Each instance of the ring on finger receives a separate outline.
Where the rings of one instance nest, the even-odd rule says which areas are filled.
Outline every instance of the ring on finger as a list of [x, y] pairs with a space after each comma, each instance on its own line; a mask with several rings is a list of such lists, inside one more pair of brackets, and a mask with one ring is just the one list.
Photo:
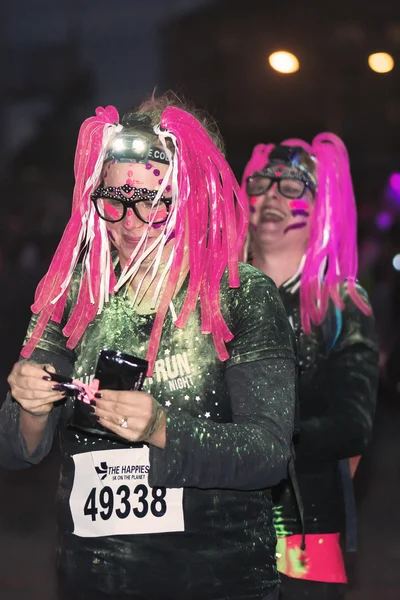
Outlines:
[[128, 417], [126, 416], [122, 416], [119, 423], [119, 426], [123, 428], [128, 428]]

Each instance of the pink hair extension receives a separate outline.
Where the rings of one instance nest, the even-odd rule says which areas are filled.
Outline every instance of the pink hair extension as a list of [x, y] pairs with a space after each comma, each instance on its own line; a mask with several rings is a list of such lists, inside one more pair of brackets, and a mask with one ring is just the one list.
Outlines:
[[[311, 145], [299, 139], [287, 139], [280, 144], [290, 146], [300, 146], [316, 160], [318, 185], [310, 224], [308, 245], [305, 255], [301, 272], [300, 300], [302, 327], [306, 334], [311, 332], [311, 323], [320, 324], [325, 317], [330, 297], [339, 309], [345, 308], [339, 293], [339, 286], [346, 282], [349, 294], [355, 304], [366, 314], [371, 314], [371, 309], [356, 291], [356, 278], [358, 265], [356, 232], [357, 224], [356, 206], [350, 171], [348, 153], [342, 140], [332, 133], [321, 133], [315, 137]], [[274, 145], [260, 145], [255, 146], [252, 156], [245, 169], [242, 181], [242, 195], [246, 196], [245, 183], [248, 176], [266, 166], [270, 153]]]
[[212, 333], [218, 356], [223, 361], [229, 357], [224, 343], [233, 338], [222, 316], [220, 309], [219, 289], [221, 278], [228, 265], [229, 286], [239, 287], [238, 258], [247, 231], [247, 202], [243, 202], [237, 182], [228, 164], [203, 127], [192, 115], [176, 107], [167, 107], [162, 114], [160, 125], [175, 143], [174, 159], [178, 161], [178, 200], [176, 205], [175, 242], [175, 251], [166, 287], [160, 302], [151, 335], [147, 356], [150, 374], [156, 357], [165, 316], [175, 291], [181, 269], [185, 243], [189, 249], [189, 282], [187, 294], [175, 324], [179, 328], [184, 327], [190, 314], [195, 308], [199, 297], [202, 316], [202, 333]]
[[[114, 124], [119, 120], [118, 113], [114, 107], [109, 106], [105, 109], [99, 107], [96, 111], [96, 116], [86, 119], [82, 125], [79, 133], [74, 165], [75, 183], [72, 214], [54, 256], [47, 273], [37, 287], [32, 312], [40, 315], [30, 338], [22, 350], [21, 355], [28, 359], [37, 344], [49, 320], [60, 322], [66, 301], [72, 276], [77, 264], [83, 242], [87, 252], [83, 263], [81, 284], [76, 304], [63, 331], [66, 336], [72, 335], [67, 344], [68, 348], [73, 348], [97, 313], [99, 308], [113, 291], [116, 282], [111, 263], [111, 258], [105, 225], [100, 220], [93, 208], [90, 198], [90, 194], [99, 180], [107, 143], [122, 127]], [[102, 266], [109, 272], [101, 277]], [[103, 266], [101, 264], [100, 249], [103, 249]], [[101, 283], [108, 288], [100, 288]]]

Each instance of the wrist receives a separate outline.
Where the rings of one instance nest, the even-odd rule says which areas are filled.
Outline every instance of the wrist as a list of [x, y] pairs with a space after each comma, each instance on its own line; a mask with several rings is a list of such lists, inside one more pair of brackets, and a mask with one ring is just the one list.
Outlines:
[[[165, 445], [165, 430], [166, 414], [162, 406], [152, 397], [153, 407], [152, 416], [145, 431], [144, 430], [142, 440], [150, 444], [159, 446], [160, 443], [163, 443], [162, 447], [166, 446]], [[164, 431], [160, 434], [161, 428]]]
[[51, 410], [48, 412], [44, 414], [38, 414], [27, 410], [20, 405], [20, 420], [28, 420], [32, 423], [36, 424], [36, 426], [44, 425], [47, 423]]

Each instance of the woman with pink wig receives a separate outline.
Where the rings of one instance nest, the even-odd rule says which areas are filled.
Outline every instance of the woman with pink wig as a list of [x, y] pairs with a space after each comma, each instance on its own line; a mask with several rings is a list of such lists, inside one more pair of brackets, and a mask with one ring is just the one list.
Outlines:
[[277, 549], [278, 569], [281, 574], [281, 600], [315, 599], [323, 600], [344, 598], [346, 579], [340, 536], [345, 520], [347, 540], [352, 545], [354, 533], [354, 511], [349, 458], [363, 453], [371, 435], [378, 377], [378, 357], [373, 317], [366, 293], [357, 283], [356, 209], [347, 151], [341, 139], [329, 132], [316, 135], [311, 145], [297, 139], [290, 139], [277, 146], [257, 144], [245, 169], [242, 188], [250, 208], [250, 230], [247, 244], [251, 263], [273, 279], [278, 288], [296, 337], [299, 363], [299, 411], [294, 439], [295, 466], [301, 502], [296, 496], [292, 482], [285, 481], [274, 489], [274, 517], [278, 540]]
[[[81, 126], [75, 161], [75, 184], [72, 215], [48, 271], [39, 285], [32, 309], [33, 315], [22, 352], [8, 379], [11, 391], [0, 414], [0, 462], [7, 467], [21, 468], [36, 464], [48, 453], [55, 435], [60, 439], [62, 462], [58, 499], [60, 597], [70, 600], [171, 600], [276, 599], [278, 594], [271, 489], [286, 476], [294, 421], [295, 363], [292, 335], [278, 292], [270, 279], [249, 265], [237, 264], [246, 234], [248, 209], [228, 164], [201, 121], [184, 109], [163, 98], [149, 101], [120, 120], [114, 107], [99, 110]], [[114, 365], [148, 364], [143, 390], [125, 386], [108, 389], [95, 365], [102, 350], [114, 351]]]

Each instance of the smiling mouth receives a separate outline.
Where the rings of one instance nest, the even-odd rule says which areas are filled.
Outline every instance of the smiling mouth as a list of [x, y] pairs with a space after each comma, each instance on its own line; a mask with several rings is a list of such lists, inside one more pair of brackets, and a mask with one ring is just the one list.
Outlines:
[[123, 236], [124, 241], [130, 244], [137, 243], [141, 240], [141, 237], [137, 237]]
[[283, 221], [286, 219], [286, 215], [280, 211], [276, 209], [271, 208], [267, 208], [262, 211], [261, 215], [260, 222], [263, 223], [271, 222], [276, 223]]

